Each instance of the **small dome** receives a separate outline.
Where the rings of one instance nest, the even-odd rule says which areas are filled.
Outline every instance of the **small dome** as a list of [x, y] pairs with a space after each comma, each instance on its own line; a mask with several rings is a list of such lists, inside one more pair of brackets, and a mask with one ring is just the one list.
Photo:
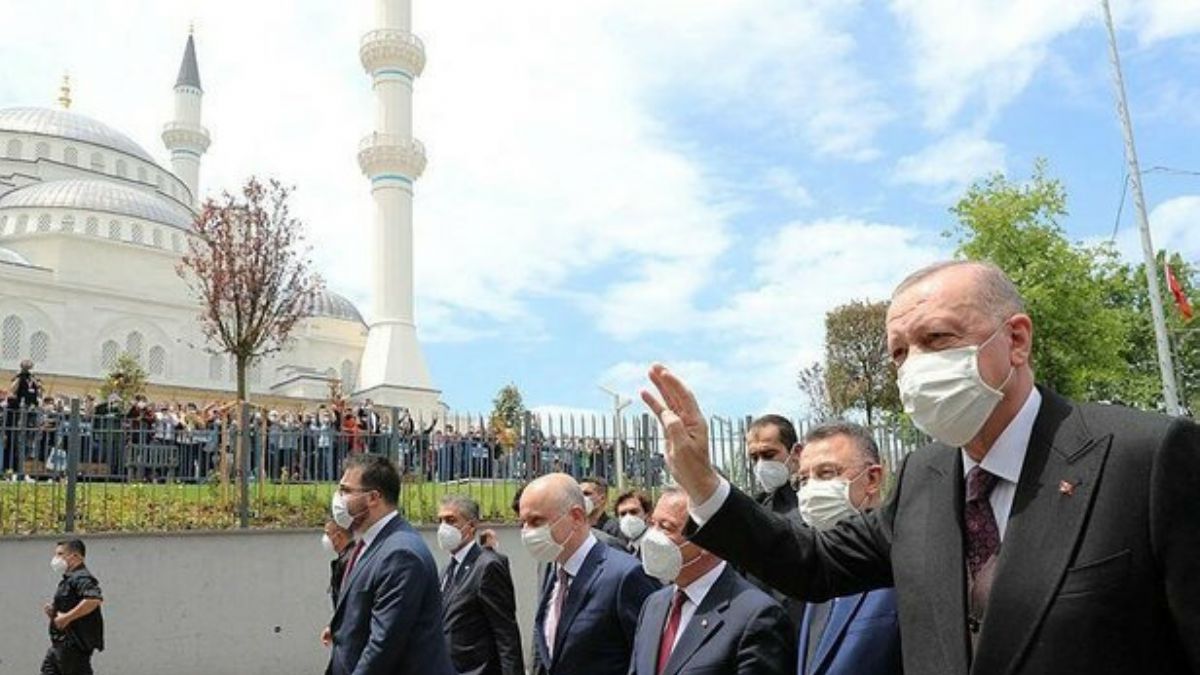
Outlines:
[[86, 116], [63, 110], [28, 107], [19, 107], [0, 110], [0, 131], [22, 132], [76, 140], [110, 148], [141, 159], [152, 164], [156, 163], [147, 151], [127, 136], [103, 123]]
[[4, 248], [0, 248], [0, 263], [3, 263], [28, 267], [32, 265], [24, 256], [10, 249]]
[[61, 180], [32, 184], [5, 194], [0, 200], [0, 209], [53, 207], [105, 212], [128, 216], [172, 226], [184, 230], [190, 230], [193, 223], [192, 217], [185, 208], [176, 205], [153, 193], [101, 180]]
[[343, 296], [332, 291], [322, 290], [314, 299], [311, 309], [310, 316], [315, 317], [332, 318], [366, 324], [360, 312], [350, 300]]

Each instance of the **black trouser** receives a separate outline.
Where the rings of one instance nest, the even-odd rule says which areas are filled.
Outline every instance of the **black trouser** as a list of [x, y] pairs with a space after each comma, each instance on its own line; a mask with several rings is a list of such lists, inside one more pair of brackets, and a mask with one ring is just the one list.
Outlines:
[[85, 653], [65, 642], [53, 643], [48, 650], [41, 666], [40, 675], [92, 675], [93, 671], [90, 663], [91, 653]]

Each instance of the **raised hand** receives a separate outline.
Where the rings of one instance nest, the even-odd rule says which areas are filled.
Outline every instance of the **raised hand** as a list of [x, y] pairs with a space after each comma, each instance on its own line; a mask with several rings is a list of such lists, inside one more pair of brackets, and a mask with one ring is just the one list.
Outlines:
[[661, 364], [654, 364], [649, 371], [649, 377], [658, 392], [658, 396], [644, 389], [640, 394], [645, 403], [658, 418], [666, 437], [666, 460], [669, 471], [695, 505], [704, 502], [713, 494], [719, 484], [719, 478], [712, 466], [709, 457], [708, 425], [692, 393], [682, 381]]

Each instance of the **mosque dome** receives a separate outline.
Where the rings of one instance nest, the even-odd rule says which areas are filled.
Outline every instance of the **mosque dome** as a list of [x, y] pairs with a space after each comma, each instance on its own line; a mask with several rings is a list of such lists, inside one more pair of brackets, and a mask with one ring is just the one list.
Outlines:
[[31, 107], [0, 108], [0, 131], [28, 133], [75, 140], [109, 148], [141, 159], [151, 164], [157, 164], [148, 152], [125, 134], [101, 122], [86, 116], [65, 110]]
[[102, 180], [79, 180], [73, 179], [37, 183], [9, 192], [0, 198], [0, 211], [7, 209], [52, 207], [111, 213], [151, 221], [190, 231], [193, 221], [191, 215], [184, 209], [155, 194]]
[[347, 298], [337, 293], [327, 290], [322, 290], [314, 299], [311, 309], [310, 316], [318, 318], [331, 318], [365, 324], [363, 317], [354, 304]]

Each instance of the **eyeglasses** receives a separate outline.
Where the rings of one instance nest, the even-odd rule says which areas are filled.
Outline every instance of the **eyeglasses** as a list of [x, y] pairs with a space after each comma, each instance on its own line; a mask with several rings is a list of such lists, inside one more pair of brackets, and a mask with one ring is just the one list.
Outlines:
[[[799, 485], [802, 486], [806, 484], [811, 477], [821, 481], [826, 481], [835, 479], [842, 476], [846, 471], [857, 467], [842, 467], [836, 464], [824, 464], [816, 467], [810, 471], [809, 475], [801, 475], [799, 479]], [[863, 470], [853, 478], [855, 479], [871, 466], [869, 463], [865, 465], [861, 465]]]
[[339, 484], [337, 488], [337, 492], [342, 495], [371, 492], [375, 491], [374, 489], [349, 487], [344, 485]]

